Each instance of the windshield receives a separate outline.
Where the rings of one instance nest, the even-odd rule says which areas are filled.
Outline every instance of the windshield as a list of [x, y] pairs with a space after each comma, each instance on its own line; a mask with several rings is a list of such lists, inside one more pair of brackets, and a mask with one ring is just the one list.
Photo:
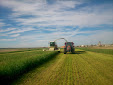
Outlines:
[[50, 42], [50, 46], [55, 46], [55, 42]]

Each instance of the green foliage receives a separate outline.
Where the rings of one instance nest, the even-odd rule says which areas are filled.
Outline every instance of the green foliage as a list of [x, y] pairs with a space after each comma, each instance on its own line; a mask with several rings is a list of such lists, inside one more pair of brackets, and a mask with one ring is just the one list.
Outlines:
[[14, 79], [16, 77], [28, 71], [37, 66], [38, 66], [43, 63], [47, 61], [57, 54], [59, 53], [57, 52], [42, 51], [38, 51], [34, 50], [32, 51], [19, 52], [13, 53], [15, 52], [4, 54], [0, 54], [0, 80]]
[[113, 49], [95, 49], [89, 48], [83, 47], [85, 48], [78, 48], [83, 50], [90, 51], [99, 53], [112, 54], [113, 56]]

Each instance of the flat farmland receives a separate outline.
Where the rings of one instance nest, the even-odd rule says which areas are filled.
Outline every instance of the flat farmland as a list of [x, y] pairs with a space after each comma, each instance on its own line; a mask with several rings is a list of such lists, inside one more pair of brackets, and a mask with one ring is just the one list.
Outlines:
[[68, 53], [66, 54], [60, 53], [51, 60], [45, 63], [34, 69], [23, 75], [17, 80], [12, 83], [12, 85], [113, 85], [113, 55], [111, 54], [107, 54], [94, 52], [82, 50], [76, 49], [76, 53], [74, 54]]
[[0, 82], [2, 82], [2, 84], [6, 84], [6, 85], [10, 83], [18, 78], [24, 74], [27, 73], [34, 68], [41, 65], [42, 64], [52, 59], [53, 58], [55, 57], [52, 57], [58, 54], [58, 52], [51, 52], [47, 51], [45, 52], [41, 50], [35, 49], [35, 50], [33, 49], [31, 50], [17, 51], [5, 52], [1, 52], [0, 55]]

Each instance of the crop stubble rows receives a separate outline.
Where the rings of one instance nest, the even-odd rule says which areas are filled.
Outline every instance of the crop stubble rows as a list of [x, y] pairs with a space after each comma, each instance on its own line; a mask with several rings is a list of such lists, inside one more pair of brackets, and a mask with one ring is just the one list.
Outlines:
[[[40, 68], [35, 69], [35, 71], [33, 73], [27, 74], [21, 79], [17, 82], [15, 83], [18, 85], [18, 84], [23, 85], [56, 85], [113, 85], [113, 81], [112, 83], [113, 77], [113, 56], [111, 55], [99, 53], [89, 52], [86, 51], [85, 53], [75, 54], [67, 54], [65, 55], [62, 53], [59, 54], [54, 62], [45, 68], [38, 72]], [[33, 77], [28, 77], [32, 74]], [[52, 62], [51, 60], [50, 63]]]

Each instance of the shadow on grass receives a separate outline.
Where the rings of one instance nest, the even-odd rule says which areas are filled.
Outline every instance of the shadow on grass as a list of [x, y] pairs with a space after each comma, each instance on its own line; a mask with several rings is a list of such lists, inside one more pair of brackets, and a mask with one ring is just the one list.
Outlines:
[[69, 54], [82, 54], [86, 52], [84, 51], [75, 51], [74, 53], [70, 52], [66, 53]]
[[45, 64], [49, 61], [55, 59], [58, 54], [58, 53], [54, 55], [49, 57], [48, 58], [44, 60], [44, 59], [39, 62], [38, 61], [35, 65], [31, 66], [27, 67], [29, 68], [25, 68], [27, 69], [23, 71], [23, 72], [13, 76], [9, 76], [5, 75], [7, 76], [1, 76], [0, 74], [0, 81], [2, 85], [11, 85], [16, 81], [19, 79], [25, 74], [36, 69], [37, 68], [43, 65], [44, 64]]
[[[87, 52], [85, 51], [75, 51], [74, 53], [70, 52], [65, 53], [67, 54], [82, 54]], [[62, 53], [64, 53], [64, 51], [59, 52]]]
[[75, 51], [75, 54], [81, 54], [86, 53], [86, 51]]

